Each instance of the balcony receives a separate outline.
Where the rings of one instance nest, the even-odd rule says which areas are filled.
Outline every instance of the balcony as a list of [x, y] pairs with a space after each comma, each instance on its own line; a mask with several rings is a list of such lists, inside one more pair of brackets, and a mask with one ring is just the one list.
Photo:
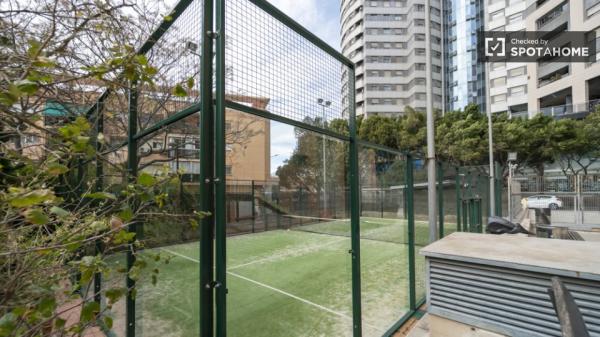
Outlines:
[[569, 16], [569, 7], [568, 2], [564, 4], [559, 6], [552, 10], [548, 13], [537, 20], [536, 23], [537, 30], [549, 31], [553, 31], [560, 27], [561, 25], [568, 24]]
[[569, 62], [546, 62], [542, 63], [538, 63], [538, 70], [537, 74], [538, 78], [542, 78], [547, 77], [547, 76], [557, 72], [562, 69], [569, 66]]
[[585, 11], [587, 15], [587, 17], [590, 17], [600, 12], [600, 1], [598, 0], [585, 0]]
[[600, 106], [600, 99], [597, 99], [586, 102], [577, 104], [568, 104], [545, 107], [540, 109], [540, 113], [547, 116], [551, 116], [558, 119], [563, 118], [582, 118], [586, 116], [590, 113], [595, 111], [598, 106]]

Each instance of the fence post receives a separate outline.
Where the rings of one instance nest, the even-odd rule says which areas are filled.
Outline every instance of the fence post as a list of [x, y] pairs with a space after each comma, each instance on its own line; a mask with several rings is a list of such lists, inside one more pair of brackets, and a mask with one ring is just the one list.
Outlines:
[[498, 216], [502, 217], [502, 201], [503, 181], [502, 168], [500, 165], [500, 163], [496, 162], [495, 169], [496, 170], [495, 179], [496, 186], [495, 191], [495, 195], [494, 197], [496, 201], [495, 204], [496, 208], [495, 213]]
[[416, 286], [415, 263], [415, 230], [414, 207], [414, 188], [413, 165], [413, 160], [411, 155], [407, 153], [406, 160], [406, 176], [407, 196], [406, 200], [407, 208], [407, 224], [408, 246], [409, 270], [409, 310], [416, 310]]
[[444, 190], [443, 181], [444, 175], [442, 162], [438, 160], [438, 171], [437, 169], [438, 181], [438, 211], [439, 231], [438, 235], [439, 239], [444, 238], [444, 207], [443, 202]]
[[462, 181], [460, 173], [460, 169], [459, 167], [455, 167], [455, 187], [456, 209], [456, 219], [457, 231], [462, 231], [461, 224], [462, 204], [461, 197], [462, 185]]
[[360, 242], [360, 201], [359, 194], [360, 192], [359, 183], [358, 144], [357, 139], [355, 101], [355, 76], [354, 67], [348, 68], [349, 117], [349, 124], [350, 142], [349, 146], [350, 154], [349, 162], [350, 166], [350, 194], [351, 240], [352, 272], [352, 307], [353, 329], [353, 337], [359, 337], [362, 335], [362, 319], [361, 296]]
[[252, 230], [251, 228], [252, 233], [255, 233], [256, 213], [255, 212], [255, 195], [254, 191], [255, 189], [255, 185], [254, 180], [251, 180], [251, 206], [252, 226]]
[[[103, 178], [104, 173], [103, 170], [103, 164], [101, 160], [96, 159], [95, 166], [95, 191], [99, 192], [102, 190], [104, 181]], [[102, 276], [100, 272], [94, 274], [94, 301], [101, 305]], [[103, 110], [101, 104], [103, 103], [99, 102], [96, 105], [96, 136], [103, 133]], [[99, 255], [102, 251], [102, 241], [99, 239], [95, 241], [95, 253]], [[99, 155], [102, 145], [97, 139], [96, 137], [95, 144], [96, 155]]]
[[226, 111], [225, 100], [225, 74], [226, 70], [225, 59], [225, 39], [226, 35], [225, 12], [225, 0], [216, 0], [216, 22], [215, 26], [218, 33], [216, 37], [215, 76], [216, 77], [215, 86], [216, 107], [214, 115], [215, 143], [214, 152], [215, 176], [218, 180], [215, 185], [215, 238], [216, 246], [215, 253], [216, 273], [215, 277], [216, 315], [216, 336], [221, 337], [225, 337], [227, 328], [226, 317], [227, 312], [226, 307], [227, 282], [226, 275], [226, 223], [224, 206], [226, 201], [225, 168], [225, 115]]
[[[137, 132], [137, 122], [138, 118], [137, 107], [137, 100], [138, 94], [136, 84], [134, 81], [129, 88], [128, 99], [128, 128], [127, 132], [128, 142], [128, 155], [127, 159], [128, 181], [135, 181], [137, 176], [137, 171], [138, 167], [137, 162], [138, 158], [137, 153], [137, 141], [134, 136]], [[135, 337], [135, 296], [133, 290], [136, 282], [127, 275], [126, 280], [127, 293], [126, 302], [126, 337]], [[134, 246], [132, 243], [126, 253], [126, 263], [128, 274], [135, 262], [135, 256], [133, 252]], [[134, 220], [129, 226], [127, 231], [137, 233], [137, 221]]]

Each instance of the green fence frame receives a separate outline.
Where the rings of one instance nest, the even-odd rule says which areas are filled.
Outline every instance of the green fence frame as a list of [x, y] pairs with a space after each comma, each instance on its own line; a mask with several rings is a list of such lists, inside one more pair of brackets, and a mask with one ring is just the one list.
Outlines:
[[[390, 336], [415, 313], [426, 299], [416, 297], [414, 187], [414, 162], [411, 154], [361, 140], [357, 138], [354, 83], [354, 63], [283, 13], [265, 0], [247, 0], [263, 10], [314, 45], [348, 67], [349, 117], [349, 135], [339, 134], [327, 129], [294, 120], [227, 100], [225, 94], [225, 39], [227, 24], [225, 20], [226, 0], [201, 0], [203, 5], [200, 74], [215, 74], [210, 76], [203, 76], [200, 85], [200, 101], [142, 130], [137, 128], [138, 112], [138, 88], [132, 82], [128, 92], [128, 114], [127, 139], [116, 148], [126, 146], [128, 150], [127, 163], [128, 179], [133, 182], [137, 177], [137, 153], [139, 140], [195, 113], [199, 113], [202, 130], [200, 135], [199, 208], [208, 215], [200, 221], [199, 232], [200, 239], [199, 252], [199, 308], [200, 336], [226, 336], [227, 295], [226, 258], [226, 231], [225, 200], [226, 196], [225, 147], [225, 110], [229, 108], [301, 128], [348, 142], [349, 146], [351, 243], [352, 275], [352, 303], [353, 337], [362, 336], [360, 257], [360, 197], [358, 155], [358, 146], [362, 145], [406, 156], [406, 211], [408, 227], [409, 285], [409, 311], [386, 331], [383, 336]], [[194, 0], [180, 0], [169, 15], [138, 50], [138, 55], [146, 54], [168, 30]], [[129, 290], [126, 297], [126, 337], [136, 337], [136, 300], [134, 294], [135, 281], [127, 277], [126, 283]], [[103, 133], [103, 104], [111, 92], [107, 89], [85, 115], [94, 116], [95, 133]], [[102, 276], [97, 273], [94, 277], [95, 301], [101, 302]], [[443, 199], [438, 199], [440, 237], [444, 236]], [[126, 266], [129, 271], [134, 265], [135, 259], [133, 243], [126, 253]], [[143, 238], [143, 224], [135, 221], [128, 229]], [[443, 190], [443, 172], [440, 164], [438, 171], [438, 189]], [[103, 166], [97, 160], [95, 168], [97, 178], [103, 175]], [[99, 191], [103, 185], [102, 179], [97, 179], [95, 188]], [[97, 242], [95, 248], [98, 253], [102, 251], [101, 242]], [[460, 213], [457, 209], [457, 226], [460, 230]], [[457, 197], [459, 191], [457, 174]], [[95, 144], [99, 151], [101, 145]], [[213, 78], [216, 85], [213, 89]]]

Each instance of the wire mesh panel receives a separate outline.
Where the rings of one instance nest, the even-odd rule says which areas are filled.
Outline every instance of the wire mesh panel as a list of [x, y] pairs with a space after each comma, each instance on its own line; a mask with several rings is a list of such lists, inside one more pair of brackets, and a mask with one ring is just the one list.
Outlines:
[[236, 101], [237, 95], [269, 100], [268, 111], [273, 114], [293, 120], [319, 126], [324, 126], [324, 121], [330, 122], [335, 119], [348, 119], [348, 114], [344, 115], [344, 106], [348, 103], [342, 101], [347, 95], [347, 87], [342, 88], [342, 76], [348, 70], [339, 61], [300, 35], [294, 30], [249, 0], [233, 0], [226, 3], [226, 75], [226, 90], [229, 100]]
[[[301, 128], [292, 128], [292, 140], [278, 138], [266, 139], [264, 134], [251, 135], [244, 147], [230, 144], [230, 158], [227, 162], [227, 263], [227, 336], [305, 336], [308, 330], [311, 335], [332, 335], [347, 336], [352, 334], [351, 275], [349, 250], [350, 246], [350, 219], [346, 216], [348, 208], [345, 194], [348, 184], [347, 166], [348, 158], [348, 144]], [[252, 118], [263, 124], [264, 132], [288, 126], [230, 109], [227, 113], [227, 120], [233, 121], [239, 118]], [[287, 153], [285, 158], [273, 164], [271, 155], [275, 150]]]
[[441, 164], [442, 174], [443, 172], [441, 182], [441, 188], [438, 189], [438, 193], [442, 193], [443, 213], [437, 215], [443, 217], [444, 227], [444, 236], [448, 235], [454, 232], [459, 228], [457, 223], [458, 219], [457, 198], [457, 190], [456, 186], [458, 170], [455, 166], [451, 165]]
[[[254, 182], [249, 191], [235, 196], [232, 192], [226, 195], [228, 210], [226, 257], [227, 299], [226, 327], [228, 336], [351, 336], [353, 331], [351, 249], [351, 223], [349, 217], [349, 178], [348, 171], [349, 143], [345, 141], [348, 128], [348, 117], [345, 108], [349, 90], [341, 83], [349, 69], [335, 57], [306, 37], [305, 31], [262, 1], [232, 0], [225, 2], [225, 81], [227, 157], [225, 163], [227, 181], [249, 180]], [[273, 119], [258, 119], [263, 131], [244, 144], [235, 143], [241, 139], [227, 137], [229, 125], [257, 116]], [[244, 211], [233, 208], [238, 200], [250, 197], [250, 219], [234, 219]], [[266, 144], [260, 144], [260, 137], [268, 139]]]
[[159, 272], [138, 279], [136, 285], [136, 336], [163, 336], [168, 334], [184, 336], [199, 335], [199, 289], [197, 282], [199, 271], [199, 224], [200, 220], [198, 194], [201, 187], [199, 180], [199, 141], [200, 133], [198, 114], [193, 114], [142, 138], [137, 141], [137, 163], [138, 183], [150, 186], [155, 183], [153, 200], [138, 212], [138, 239], [140, 243], [136, 255], [136, 262], [148, 265], [151, 271], [156, 268]]
[[409, 285], [408, 226], [406, 208], [406, 159], [401, 155], [361, 146], [359, 153], [359, 166], [361, 186], [361, 226], [360, 231], [361, 253], [361, 270], [363, 329], [363, 336], [380, 336], [407, 313], [409, 309]]
[[414, 199], [415, 237], [414, 239], [415, 245], [415, 257], [416, 299], [420, 300], [424, 298], [426, 293], [425, 284], [425, 258], [419, 253], [420, 249], [429, 244], [429, 232], [428, 213], [429, 207], [437, 207], [437, 203], [432, 205], [428, 204], [428, 183], [426, 162], [423, 158], [418, 158], [413, 161], [414, 183], [413, 181]]
[[152, 78], [152, 83], [142, 85], [138, 88], [139, 92], [137, 109], [144, 113], [138, 115], [138, 129], [143, 130], [154, 125], [200, 101], [200, 95], [201, 75], [209, 76], [213, 74], [200, 74], [201, 66], [202, 33], [203, 5], [203, 0], [183, 0], [178, 6], [187, 6], [158, 39], [153, 40], [154, 44], [145, 54], [148, 63], [154, 67], [156, 73]]

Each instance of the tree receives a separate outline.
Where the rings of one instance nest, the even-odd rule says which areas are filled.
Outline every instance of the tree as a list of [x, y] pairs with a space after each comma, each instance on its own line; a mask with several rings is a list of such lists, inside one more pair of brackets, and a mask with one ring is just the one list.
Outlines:
[[408, 106], [405, 109], [405, 113], [398, 121], [399, 125], [398, 142], [400, 150], [407, 152], [418, 154], [422, 154], [425, 152], [426, 142], [426, 136], [427, 132], [426, 127], [426, 117], [424, 113], [416, 111]]
[[554, 118], [539, 114], [523, 122], [526, 134], [522, 139], [518, 147], [518, 156], [523, 164], [534, 169], [538, 175], [542, 176], [544, 173], [544, 165], [555, 162], [555, 150], [553, 147], [553, 124]]
[[399, 148], [398, 138], [400, 131], [400, 127], [395, 118], [386, 117], [377, 115], [373, 115], [363, 120], [358, 131], [359, 137], [367, 141], [389, 147], [395, 149]]
[[559, 163], [564, 174], [588, 174], [589, 167], [600, 160], [600, 113], [596, 112], [589, 115], [583, 120], [564, 119], [557, 121], [555, 128], [561, 130], [565, 134], [557, 141], [556, 150], [556, 158]]
[[[110, 328], [113, 320], [101, 314], [128, 293], [135, 294], [135, 289], [106, 283], [100, 294], [107, 299], [107, 308], [101, 308], [91, 287], [93, 276], [98, 273], [137, 280], [147, 278], [156, 283], [158, 270], [147, 271], [164, 259], [159, 255], [138, 255], [131, 270], [123, 270], [106, 260], [108, 255], [141, 247], [143, 243], [129, 229], [133, 223], [162, 214], [169, 209], [168, 193], [178, 186], [178, 177], [165, 171], [152, 175], [142, 172], [134, 179], [128, 176], [118, 159], [122, 151], [110, 147], [104, 134], [95, 132], [99, 109], [91, 109], [103, 88], [111, 88], [113, 94], [107, 101], [106, 123], [124, 123], [127, 110], [120, 104], [134, 82], [141, 91], [151, 89], [183, 98], [193, 91], [189, 88], [183, 93], [176, 86], [164, 87], [157, 84], [158, 68], [145, 56], [136, 54], [136, 48], [161, 16], [159, 11], [138, 2], [117, 1], [73, 2], [54, 0], [30, 1], [7, 0], [0, 5], [0, 153], [0, 239], [3, 243], [0, 250], [0, 336], [74, 336], [86, 333], [89, 328], [103, 323]], [[96, 174], [96, 164], [129, 179], [120, 181], [113, 176]], [[80, 313], [78, 321], [66, 323], [64, 315], [72, 310]], [[105, 248], [98, 253], [92, 248], [101, 243]], [[189, 217], [196, 221], [202, 214], [194, 214]]]
[[487, 120], [484, 115], [480, 113], [476, 105], [473, 104], [466, 106], [464, 111], [461, 110], [448, 112], [443, 116], [438, 118], [436, 122], [436, 153], [440, 159], [453, 163], [460, 166], [471, 165], [478, 165], [484, 162], [488, 152], [487, 133]]

